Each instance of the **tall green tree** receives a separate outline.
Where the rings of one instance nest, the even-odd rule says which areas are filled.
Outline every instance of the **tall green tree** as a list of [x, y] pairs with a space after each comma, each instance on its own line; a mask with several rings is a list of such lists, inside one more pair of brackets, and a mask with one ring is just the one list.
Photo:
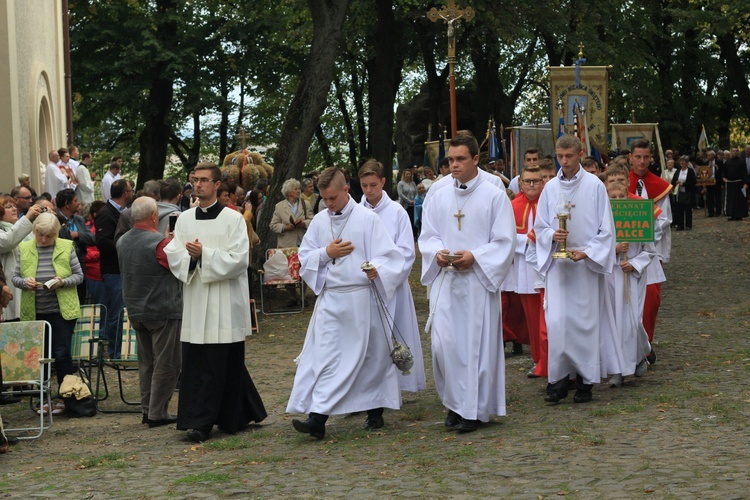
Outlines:
[[272, 207], [280, 195], [282, 183], [289, 177], [299, 177], [304, 166], [315, 130], [326, 107], [328, 92], [334, 77], [335, 62], [338, 52], [342, 34], [342, 29], [349, 5], [348, 0], [308, 0], [308, 6], [313, 24], [313, 35], [308, 59], [303, 70], [300, 84], [288, 108], [281, 131], [278, 148], [274, 157], [275, 168], [268, 197], [268, 209], [261, 212], [259, 223], [259, 237], [267, 248], [271, 240], [270, 223], [273, 213]]

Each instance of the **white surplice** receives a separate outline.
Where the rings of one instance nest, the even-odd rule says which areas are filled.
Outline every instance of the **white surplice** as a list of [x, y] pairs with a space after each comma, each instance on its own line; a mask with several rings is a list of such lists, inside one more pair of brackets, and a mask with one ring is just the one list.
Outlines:
[[612, 298], [615, 318], [615, 327], [614, 335], [602, 337], [602, 360], [605, 374], [628, 376], [634, 374], [636, 365], [651, 351], [647, 333], [642, 322], [646, 290], [646, 270], [655, 258], [657, 253], [653, 243], [630, 243], [626, 258], [635, 270], [629, 273], [624, 273], [620, 266], [623, 256], [618, 255], [611, 275], [606, 276]]
[[[612, 335], [615, 327], [611, 299], [604, 275], [610, 274], [615, 261], [615, 230], [610, 204], [605, 187], [598, 177], [585, 171], [580, 168], [571, 180], [565, 180], [560, 169], [557, 176], [546, 184], [540, 197], [535, 224], [537, 269], [546, 279], [545, 310], [549, 348], [548, 379], [551, 384], [578, 373], [586, 384], [600, 382], [603, 366], [600, 359], [600, 335]], [[571, 217], [567, 222], [567, 249], [584, 251], [588, 256], [576, 263], [570, 259], [553, 259], [552, 255], [559, 246], [551, 239], [560, 222], [556, 219], [561, 191], [573, 206], [570, 210]]]
[[[470, 420], [488, 421], [490, 415], [505, 415], [505, 384], [501, 318], [500, 285], [511, 267], [516, 238], [515, 222], [510, 202], [506, 194], [480, 175], [467, 183], [467, 189], [460, 189], [453, 180], [439, 181], [452, 183], [438, 190], [435, 183], [431, 191], [434, 195], [426, 201], [423, 210], [423, 225], [418, 245], [422, 253], [422, 284], [432, 285], [430, 296], [430, 318], [434, 375], [437, 391], [445, 407]], [[475, 258], [474, 266], [464, 271], [448, 270], [437, 265], [436, 254], [444, 248], [452, 252], [470, 250]], [[455, 215], [459, 207], [463, 215], [460, 231]]]
[[[183, 284], [183, 315], [181, 341], [196, 344], [220, 344], [242, 342], [251, 330], [247, 268], [249, 256], [249, 243], [245, 221], [238, 212], [224, 207], [214, 220], [196, 220], [197, 207], [187, 210], [178, 218], [174, 233], [174, 238], [164, 249], [172, 272]], [[201, 260], [191, 272], [190, 267], [191, 258], [184, 245], [197, 239], [203, 244]]]
[[[377, 298], [361, 266], [366, 260], [377, 269], [378, 276], [373, 282], [386, 305], [400, 283], [404, 260], [399, 250], [388, 235], [379, 217], [350, 198], [339, 216], [325, 209], [314, 216], [299, 248], [300, 275], [318, 297], [307, 332], [286, 411], [292, 413], [318, 413], [326, 415], [357, 412], [381, 407], [399, 409], [401, 404], [398, 372], [390, 357], [390, 335], [381, 318]], [[332, 260], [326, 252], [326, 246], [338, 238], [351, 242], [354, 248], [352, 254]]]
[[400, 282], [393, 296], [388, 303], [388, 311], [397, 328], [396, 337], [400, 334], [414, 356], [414, 364], [409, 375], [405, 375], [399, 372], [399, 383], [402, 390], [413, 392], [426, 389], [426, 381], [423, 354], [414, 303], [408, 278], [415, 260], [415, 251], [412, 227], [407, 213], [403, 207], [389, 198], [384, 192], [382, 198], [374, 208], [367, 202], [366, 197], [362, 196], [361, 205], [371, 209], [379, 216], [392, 240], [400, 250], [404, 258], [404, 266], [398, 278]]

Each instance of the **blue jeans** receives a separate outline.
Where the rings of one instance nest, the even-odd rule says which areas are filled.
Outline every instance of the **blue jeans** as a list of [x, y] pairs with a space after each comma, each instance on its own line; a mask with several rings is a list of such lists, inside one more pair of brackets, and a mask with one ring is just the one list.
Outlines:
[[105, 293], [104, 282], [101, 280], [95, 280], [87, 278], [85, 279], [86, 285], [91, 304], [103, 304], [105, 299]]
[[[51, 346], [58, 383], [59, 386], [63, 380], [65, 375], [74, 373], [71, 351], [71, 346], [72, 338], [76, 323], [75, 319], [69, 320], [65, 320], [59, 312], [46, 314], [40, 313], [36, 315], [37, 319], [49, 322], [51, 326]], [[45, 342], [49, 341], [45, 338]]]
[[104, 287], [104, 299], [103, 303], [107, 308], [107, 320], [105, 328], [105, 333], [108, 340], [108, 352], [110, 359], [119, 359], [121, 355], [122, 331], [124, 303], [122, 292], [122, 283], [120, 274], [102, 274], [102, 280]]

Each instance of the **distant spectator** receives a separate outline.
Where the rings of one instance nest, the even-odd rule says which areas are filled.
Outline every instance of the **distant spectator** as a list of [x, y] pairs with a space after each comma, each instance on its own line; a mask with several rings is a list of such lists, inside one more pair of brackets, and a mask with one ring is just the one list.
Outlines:
[[414, 236], [417, 236], [414, 219], [414, 200], [417, 194], [417, 186], [413, 179], [413, 174], [411, 169], [407, 169], [403, 171], [401, 179], [397, 186], [399, 201], [406, 211], [409, 216], [414, 232]]
[[111, 161], [109, 169], [103, 176], [101, 184], [101, 190], [102, 200], [106, 202], [110, 199], [111, 195], [110, 191], [113, 183], [117, 180], [121, 178], [120, 175], [123, 161], [121, 156], [114, 156]]

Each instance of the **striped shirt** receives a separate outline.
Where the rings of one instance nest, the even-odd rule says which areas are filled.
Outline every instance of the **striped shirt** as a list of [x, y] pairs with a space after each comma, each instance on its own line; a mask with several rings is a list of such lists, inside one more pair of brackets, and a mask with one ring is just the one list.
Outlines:
[[[38, 259], [38, 265], [35, 278], [38, 284], [42, 284], [56, 276], [52, 263], [52, 258], [54, 250], [54, 245], [43, 247], [37, 245]], [[60, 313], [59, 305], [55, 290], [47, 290], [41, 287], [36, 289], [36, 303], [35, 308], [37, 314]], [[69, 277], [63, 279], [63, 286], [75, 286], [79, 284], [83, 281], [83, 273], [75, 251], [71, 251], [70, 265], [72, 273]], [[13, 282], [16, 287], [22, 289], [26, 289], [24, 282], [26, 280], [20, 276], [20, 258], [14, 272]]]

